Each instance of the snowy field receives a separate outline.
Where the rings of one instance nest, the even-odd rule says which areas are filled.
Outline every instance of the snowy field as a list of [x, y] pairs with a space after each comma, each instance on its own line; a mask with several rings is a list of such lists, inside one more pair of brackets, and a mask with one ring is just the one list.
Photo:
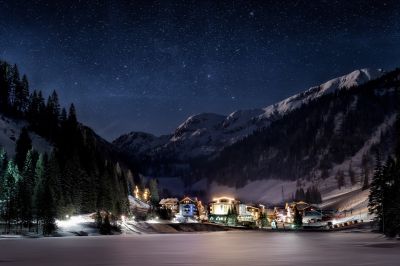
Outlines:
[[400, 241], [394, 240], [387, 240], [380, 235], [368, 233], [303, 233], [257, 232], [218, 232], [216, 233], [170, 234], [158, 234], [130, 236], [71, 237], [55, 238], [29, 239], [5, 239], [0, 241], [0, 265], [38, 265], [42, 266], [53, 265], [281, 265], [399, 265], [400, 255]]

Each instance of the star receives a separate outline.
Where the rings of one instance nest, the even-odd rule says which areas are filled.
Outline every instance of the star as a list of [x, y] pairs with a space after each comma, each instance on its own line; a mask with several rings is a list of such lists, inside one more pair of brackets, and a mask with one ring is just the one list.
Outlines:
[[[356, 5], [351, 1], [294, 1], [283, 4], [279, 1], [211, 1], [205, 6], [193, 1], [177, 4], [168, 4], [163, 1], [119, 1], [106, 5], [101, 0], [89, 5], [83, 1], [71, 1], [53, 0], [47, 7], [39, 1], [31, 1], [25, 5], [20, 5], [18, 1], [9, 1], [0, 10], [0, 58], [20, 66], [20, 72], [26, 73], [31, 88], [40, 88], [47, 97], [55, 87], [62, 96], [61, 102], [75, 102], [80, 119], [95, 130], [104, 128], [111, 124], [116, 125], [103, 136], [110, 140], [126, 132], [134, 130], [145, 130], [155, 134], [167, 134], [188, 114], [210, 112], [225, 115], [238, 110], [267, 106], [312, 86], [361, 67], [393, 69], [399, 66], [397, 49], [400, 45], [399, 28], [400, 5], [395, 1], [370, 1], [368, 5]], [[246, 101], [240, 99], [246, 93]], [[92, 112], [96, 107], [97, 113]]]

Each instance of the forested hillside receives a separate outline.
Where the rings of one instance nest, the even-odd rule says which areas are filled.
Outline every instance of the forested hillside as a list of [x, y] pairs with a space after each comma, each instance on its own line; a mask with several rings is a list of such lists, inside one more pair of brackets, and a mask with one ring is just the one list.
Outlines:
[[[267, 179], [295, 180], [300, 179], [308, 180], [321, 179], [336, 176], [339, 187], [345, 183], [364, 182], [360, 179], [371, 178], [373, 166], [374, 155], [378, 149], [385, 157], [393, 153], [394, 146], [393, 125], [394, 119], [399, 110], [400, 70], [395, 70], [377, 79], [347, 90], [340, 90], [320, 97], [272, 122], [269, 126], [257, 131], [251, 135], [224, 149], [217, 158], [198, 163], [192, 176], [194, 180], [206, 178], [211, 181], [238, 187], [243, 186], [248, 180]], [[378, 129], [382, 129], [379, 134], [375, 136]], [[341, 167], [344, 163], [346, 168]], [[373, 142], [374, 137], [377, 141]]]
[[[15, 145], [15, 157], [9, 157], [0, 142], [0, 215], [8, 227], [13, 223], [20, 223], [29, 226], [34, 220], [44, 225], [44, 232], [51, 231], [55, 218], [78, 213], [84, 213], [104, 210], [117, 215], [127, 212], [127, 181], [126, 176], [128, 169], [122, 169], [118, 161], [117, 153], [112, 146], [93, 132], [90, 128], [86, 127], [78, 122], [74, 104], [69, 105], [68, 111], [60, 106], [58, 97], [55, 91], [45, 100], [42, 91], [30, 91], [28, 80], [24, 74], [21, 79], [17, 66], [0, 61], [0, 116], [15, 121], [22, 121], [26, 126], [22, 128]], [[32, 148], [31, 134], [36, 134], [47, 140], [52, 146], [48, 153], [40, 153]]]

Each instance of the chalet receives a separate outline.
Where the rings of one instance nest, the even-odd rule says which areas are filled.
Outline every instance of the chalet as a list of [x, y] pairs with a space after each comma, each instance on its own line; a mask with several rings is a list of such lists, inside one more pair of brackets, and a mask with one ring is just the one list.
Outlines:
[[305, 211], [302, 218], [302, 222], [305, 224], [320, 222], [321, 222], [323, 218], [323, 215], [322, 211], [318, 210], [308, 210], [306, 211]]
[[287, 212], [286, 215], [284, 222], [292, 223], [294, 218], [295, 209], [297, 209], [304, 217], [304, 215], [307, 211], [311, 210], [312, 206], [309, 204], [303, 201], [299, 201], [299, 202], [286, 203], [286, 204], [285, 208]]
[[195, 218], [195, 215], [196, 217], [198, 213], [197, 206], [198, 203], [197, 198], [184, 197], [179, 203], [179, 215], [185, 218]]
[[254, 221], [252, 213], [250, 211], [249, 206], [248, 206], [245, 204], [239, 204], [238, 209], [239, 209], [238, 213], [238, 217], [237, 218], [239, 223], [250, 223]]
[[240, 202], [232, 198], [226, 197], [221, 197], [219, 198], [214, 198], [212, 202], [210, 203], [209, 207], [210, 211], [209, 216], [209, 220], [210, 222], [219, 223], [226, 223], [227, 221], [228, 215], [231, 213], [238, 213], [239, 204]]
[[276, 220], [280, 222], [286, 222], [287, 210], [285, 207], [286, 206], [275, 206], [273, 212], [273, 220]]
[[163, 198], [159, 203], [161, 207], [161, 208], [169, 210], [174, 214], [178, 212], [179, 208], [179, 202], [177, 198]]
[[239, 204], [239, 210], [237, 220], [238, 218], [238, 222], [242, 223], [252, 223], [256, 222], [256, 223], [260, 220], [261, 216], [261, 214], [265, 212], [265, 207], [262, 205], [257, 206], [255, 205], [251, 205]]

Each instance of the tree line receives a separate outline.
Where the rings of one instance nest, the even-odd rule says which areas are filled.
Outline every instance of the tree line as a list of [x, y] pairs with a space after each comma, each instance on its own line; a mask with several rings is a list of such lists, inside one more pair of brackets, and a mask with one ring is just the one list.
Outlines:
[[[36, 224], [38, 230], [40, 224], [44, 234], [50, 234], [54, 229], [54, 220], [68, 215], [100, 211], [106, 211], [118, 216], [128, 211], [126, 172], [117, 161], [115, 157], [91, 130], [78, 122], [75, 108], [72, 103], [68, 110], [60, 107], [58, 94], [54, 90], [45, 102], [42, 91], [35, 90], [30, 93], [28, 80], [25, 75], [20, 78], [18, 68], [5, 62], [0, 62], [0, 113], [8, 117], [27, 121], [27, 126], [22, 129], [16, 144], [15, 157], [9, 159], [4, 149], [0, 151], [0, 204], [1, 218], [5, 223], [5, 231], [9, 233], [12, 225], [18, 224], [21, 228], [26, 226], [30, 230], [32, 224]], [[31, 132], [43, 137], [51, 144], [52, 148], [48, 153], [40, 154], [32, 148]]]
[[[399, 111], [400, 82], [398, 78], [400, 69], [396, 69], [375, 80], [366, 83], [357, 87], [337, 91], [317, 98], [288, 113], [271, 118], [270, 124], [233, 144], [223, 149], [218, 155], [211, 159], [207, 158], [194, 166], [192, 179], [196, 180], [204, 178], [231, 186], [242, 187], [250, 180], [271, 178], [284, 180], [313, 179], [325, 179], [336, 174], [333, 170], [333, 165], [339, 165], [348, 160], [358, 152], [387, 118]], [[338, 187], [342, 187], [347, 184], [368, 183], [369, 174], [373, 165], [366, 163], [362, 165], [363, 178], [358, 178], [352, 164], [348, 172], [339, 172], [337, 176]], [[386, 155], [393, 153], [393, 139], [382, 135], [377, 145], [388, 148], [383, 150]], [[368, 151], [364, 157], [372, 157], [373, 153]], [[389, 126], [387, 135], [394, 131]]]
[[376, 159], [376, 164], [373, 177], [370, 185], [369, 206], [369, 213], [375, 215], [375, 219], [378, 225], [379, 231], [390, 237], [394, 237], [400, 234], [400, 115], [398, 115], [396, 124], [397, 132], [397, 147], [394, 156], [390, 156], [383, 164], [380, 152], [377, 150]]
[[303, 188], [298, 188], [292, 198], [293, 198], [293, 201], [304, 201], [311, 204], [318, 204], [322, 203], [322, 197], [320, 192], [316, 186], [312, 186], [308, 188], [307, 187], [306, 193]]

